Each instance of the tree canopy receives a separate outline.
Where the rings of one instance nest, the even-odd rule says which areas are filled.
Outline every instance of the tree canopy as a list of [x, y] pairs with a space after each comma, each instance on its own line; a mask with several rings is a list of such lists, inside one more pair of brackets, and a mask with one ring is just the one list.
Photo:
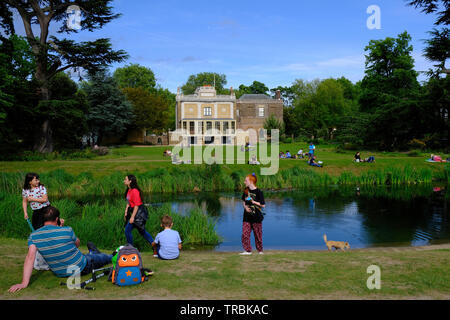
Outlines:
[[224, 74], [220, 74], [211, 72], [203, 72], [194, 75], [190, 75], [186, 83], [181, 87], [182, 93], [186, 95], [195, 93], [195, 90], [199, 87], [206, 85], [216, 86], [215, 87], [217, 94], [222, 94], [226, 90], [224, 86], [227, 84], [226, 76]]

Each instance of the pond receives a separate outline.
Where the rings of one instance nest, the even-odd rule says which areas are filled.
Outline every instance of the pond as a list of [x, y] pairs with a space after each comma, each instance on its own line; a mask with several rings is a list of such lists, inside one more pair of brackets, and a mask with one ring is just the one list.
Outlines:
[[[321, 250], [326, 249], [322, 235], [327, 234], [328, 240], [348, 241], [352, 248], [360, 248], [380, 246], [415, 246], [450, 242], [450, 220], [448, 214], [449, 199], [445, 186], [438, 187], [428, 186], [395, 188], [383, 187], [362, 188], [329, 186], [331, 187], [301, 191], [281, 191], [275, 192], [265, 191], [266, 209], [263, 224], [263, 242], [265, 250]], [[223, 240], [214, 250], [221, 251], [242, 251], [241, 234], [243, 210], [241, 198], [241, 193], [198, 193], [167, 196], [149, 195], [151, 204], [169, 202], [173, 210], [182, 214], [198, 206], [216, 222], [216, 230]], [[252, 245], [254, 249], [254, 240], [252, 234]]]

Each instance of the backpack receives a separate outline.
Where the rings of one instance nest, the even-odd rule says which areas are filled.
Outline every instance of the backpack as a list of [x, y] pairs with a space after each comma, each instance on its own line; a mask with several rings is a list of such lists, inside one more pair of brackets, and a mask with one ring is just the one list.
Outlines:
[[111, 274], [111, 279], [112, 283], [121, 286], [126, 286], [130, 285], [139, 284], [147, 280], [149, 275], [153, 273], [148, 269], [144, 269], [142, 264], [142, 260], [140, 252], [134, 247], [130, 244], [128, 244], [120, 247], [116, 250], [117, 254], [113, 258], [113, 270]]

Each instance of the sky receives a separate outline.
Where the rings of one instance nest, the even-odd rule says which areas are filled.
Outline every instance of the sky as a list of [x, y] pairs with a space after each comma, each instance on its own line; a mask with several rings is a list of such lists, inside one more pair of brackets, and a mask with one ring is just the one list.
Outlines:
[[[406, 5], [406, 0], [316, 0], [312, 1], [298, 0], [267, 1], [263, 0], [217, 1], [192, 0], [188, 1], [117, 0], [112, 3], [115, 12], [123, 15], [95, 32], [84, 31], [64, 37], [80, 41], [88, 41], [103, 37], [110, 38], [114, 49], [123, 49], [130, 55], [128, 61], [111, 65], [111, 71], [129, 64], [136, 63], [149, 68], [155, 73], [157, 83], [175, 93], [187, 80], [190, 75], [202, 72], [215, 72], [226, 75], [227, 81], [226, 87], [238, 88], [240, 84], [249, 85], [255, 80], [262, 82], [268, 87], [289, 86], [297, 79], [307, 80], [346, 77], [355, 83], [364, 77], [365, 48], [369, 41], [395, 37], [406, 30], [412, 36], [413, 54], [416, 71], [426, 71], [433, 65], [422, 56], [424, 45], [423, 40], [429, 38], [428, 32], [434, 27], [435, 15], [426, 15], [419, 10]], [[373, 16], [373, 12], [367, 13], [367, 8], [374, 4], [380, 8], [381, 29], [369, 29], [366, 21]], [[17, 13], [15, 19], [16, 33], [23, 34], [24, 28]], [[58, 26], [55, 22], [51, 25], [50, 34], [55, 36]], [[422, 75], [419, 80], [427, 79]]]

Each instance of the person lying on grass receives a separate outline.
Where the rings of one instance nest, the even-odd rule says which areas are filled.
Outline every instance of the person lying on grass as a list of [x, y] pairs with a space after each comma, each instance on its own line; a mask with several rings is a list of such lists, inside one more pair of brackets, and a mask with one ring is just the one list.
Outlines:
[[89, 250], [89, 254], [85, 255], [78, 249], [80, 245], [80, 241], [76, 236], [71, 227], [64, 227], [64, 220], [60, 218], [60, 212], [56, 207], [48, 206], [43, 214], [44, 226], [30, 234], [28, 241], [28, 253], [25, 259], [22, 282], [14, 285], [10, 287], [9, 292], [15, 292], [27, 287], [31, 278], [36, 252], [39, 251], [48, 264], [52, 272], [58, 277], [67, 277], [78, 274], [85, 275], [91, 273], [93, 269], [100, 268], [112, 262], [112, 255], [108, 255], [100, 252], [90, 241], [87, 245]]
[[157, 257], [163, 260], [168, 260], [177, 259], [182, 248], [181, 239], [179, 233], [176, 231], [171, 229], [173, 226], [173, 220], [169, 215], [164, 215], [161, 219], [161, 225], [164, 229], [162, 232], [158, 233], [155, 239], [152, 243], [155, 252], [154, 257]]

